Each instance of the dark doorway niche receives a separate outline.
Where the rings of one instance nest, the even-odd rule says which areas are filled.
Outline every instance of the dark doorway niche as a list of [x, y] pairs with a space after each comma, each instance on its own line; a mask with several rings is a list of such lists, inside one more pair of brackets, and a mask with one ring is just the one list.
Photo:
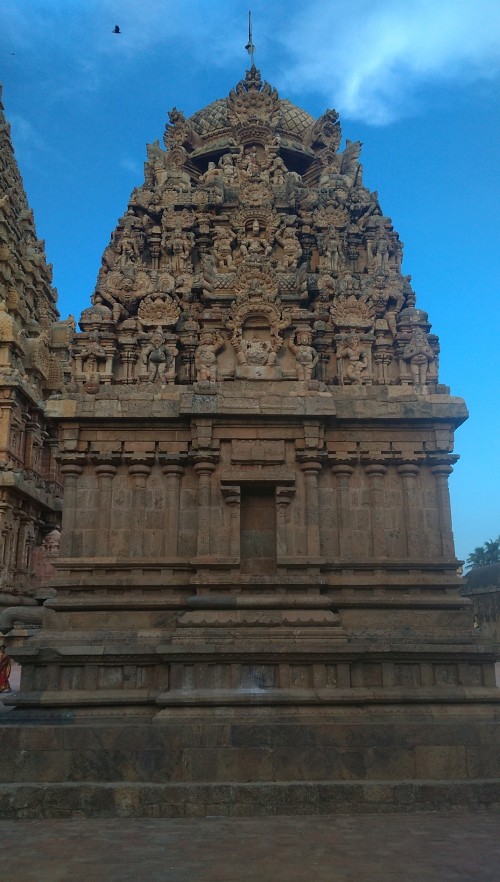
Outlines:
[[241, 486], [240, 533], [240, 551], [241, 573], [246, 574], [266, 575], [276, 573], [276, 515], [275, 486], [257, 485]]

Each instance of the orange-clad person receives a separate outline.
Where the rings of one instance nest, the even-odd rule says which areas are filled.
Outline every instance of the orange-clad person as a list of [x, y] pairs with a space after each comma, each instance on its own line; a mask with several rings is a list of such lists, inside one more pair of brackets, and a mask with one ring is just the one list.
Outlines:
[[9, 678], [11, 671], [11, 663], [10, 658], [5, 654], [5, 645], [0, 645], [0, 692], [11, 691], [10, 688]]

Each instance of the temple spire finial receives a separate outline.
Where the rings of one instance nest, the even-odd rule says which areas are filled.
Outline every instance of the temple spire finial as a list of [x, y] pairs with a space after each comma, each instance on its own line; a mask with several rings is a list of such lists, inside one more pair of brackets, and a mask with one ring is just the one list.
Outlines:
[[250, 56], [251, 62], [251, 66], [254, 67], [255, 63], [254, 59], [255, 47], [252, 40], [252, 15], [250, 10], [248, 16], [248, 42], [245, 47]]

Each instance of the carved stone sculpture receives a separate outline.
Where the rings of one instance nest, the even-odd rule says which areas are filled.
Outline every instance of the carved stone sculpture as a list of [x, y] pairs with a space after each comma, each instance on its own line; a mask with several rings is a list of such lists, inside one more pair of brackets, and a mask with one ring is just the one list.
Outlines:
[[336, 351], [337, 359], [340, 360], [341, 370], [339, 377], [341, 384], [348, 382], [355, 384], [361, 384], [369, 377], [369, 362], [366, 347], [362, 344], [359, 335], [352, 333], [345, 340], [337, 345]]
[[175, 380], [175, 359], [178, 354], [177, 348], [166, 341], [161, 328], [159, 328], [151, 335], [151, 341], [144, 351], [143, 356], [143, 361], [147, 366], [149, 372], [148, 377], [148, 381], [152, 383], [157, 382], [168, 383], [173, 384]]
[[421, 386], [426, 385], [429, 364], [434, 360], [434, 353], [428, 341], [426, 333], [420, 328], [413, 329], [411, 338], [409, 342], [404, 348], [403, 353], [403, 359], [409, 363], [414, 385]]
[[197, 382], [217, 382], [217, 354], [224, 348], [224, 339], [220, 333], [211, 331], [202, 331], [200, 335], [200, 341], [195, 353], [195, 360], [196, 376]]
[[312, 334], [308, 331], [298, 331], [295, 335], [295, 342], [289, 341], [289, 347], [295, 356], [297, 368], [297, 379], [305, 384], [306, 388], [308, 387], [314, 371], [319, 359], [319, 355], [312, 345]]

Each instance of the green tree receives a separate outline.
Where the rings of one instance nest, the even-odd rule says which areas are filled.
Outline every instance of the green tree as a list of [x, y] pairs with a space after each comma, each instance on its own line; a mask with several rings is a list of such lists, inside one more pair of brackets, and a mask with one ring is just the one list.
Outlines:
[[477, 546], [467, 559], [466, 566], [468, 570], [500, 562], [500, 536], [495, 540], [486, 541], [482, 546]]

